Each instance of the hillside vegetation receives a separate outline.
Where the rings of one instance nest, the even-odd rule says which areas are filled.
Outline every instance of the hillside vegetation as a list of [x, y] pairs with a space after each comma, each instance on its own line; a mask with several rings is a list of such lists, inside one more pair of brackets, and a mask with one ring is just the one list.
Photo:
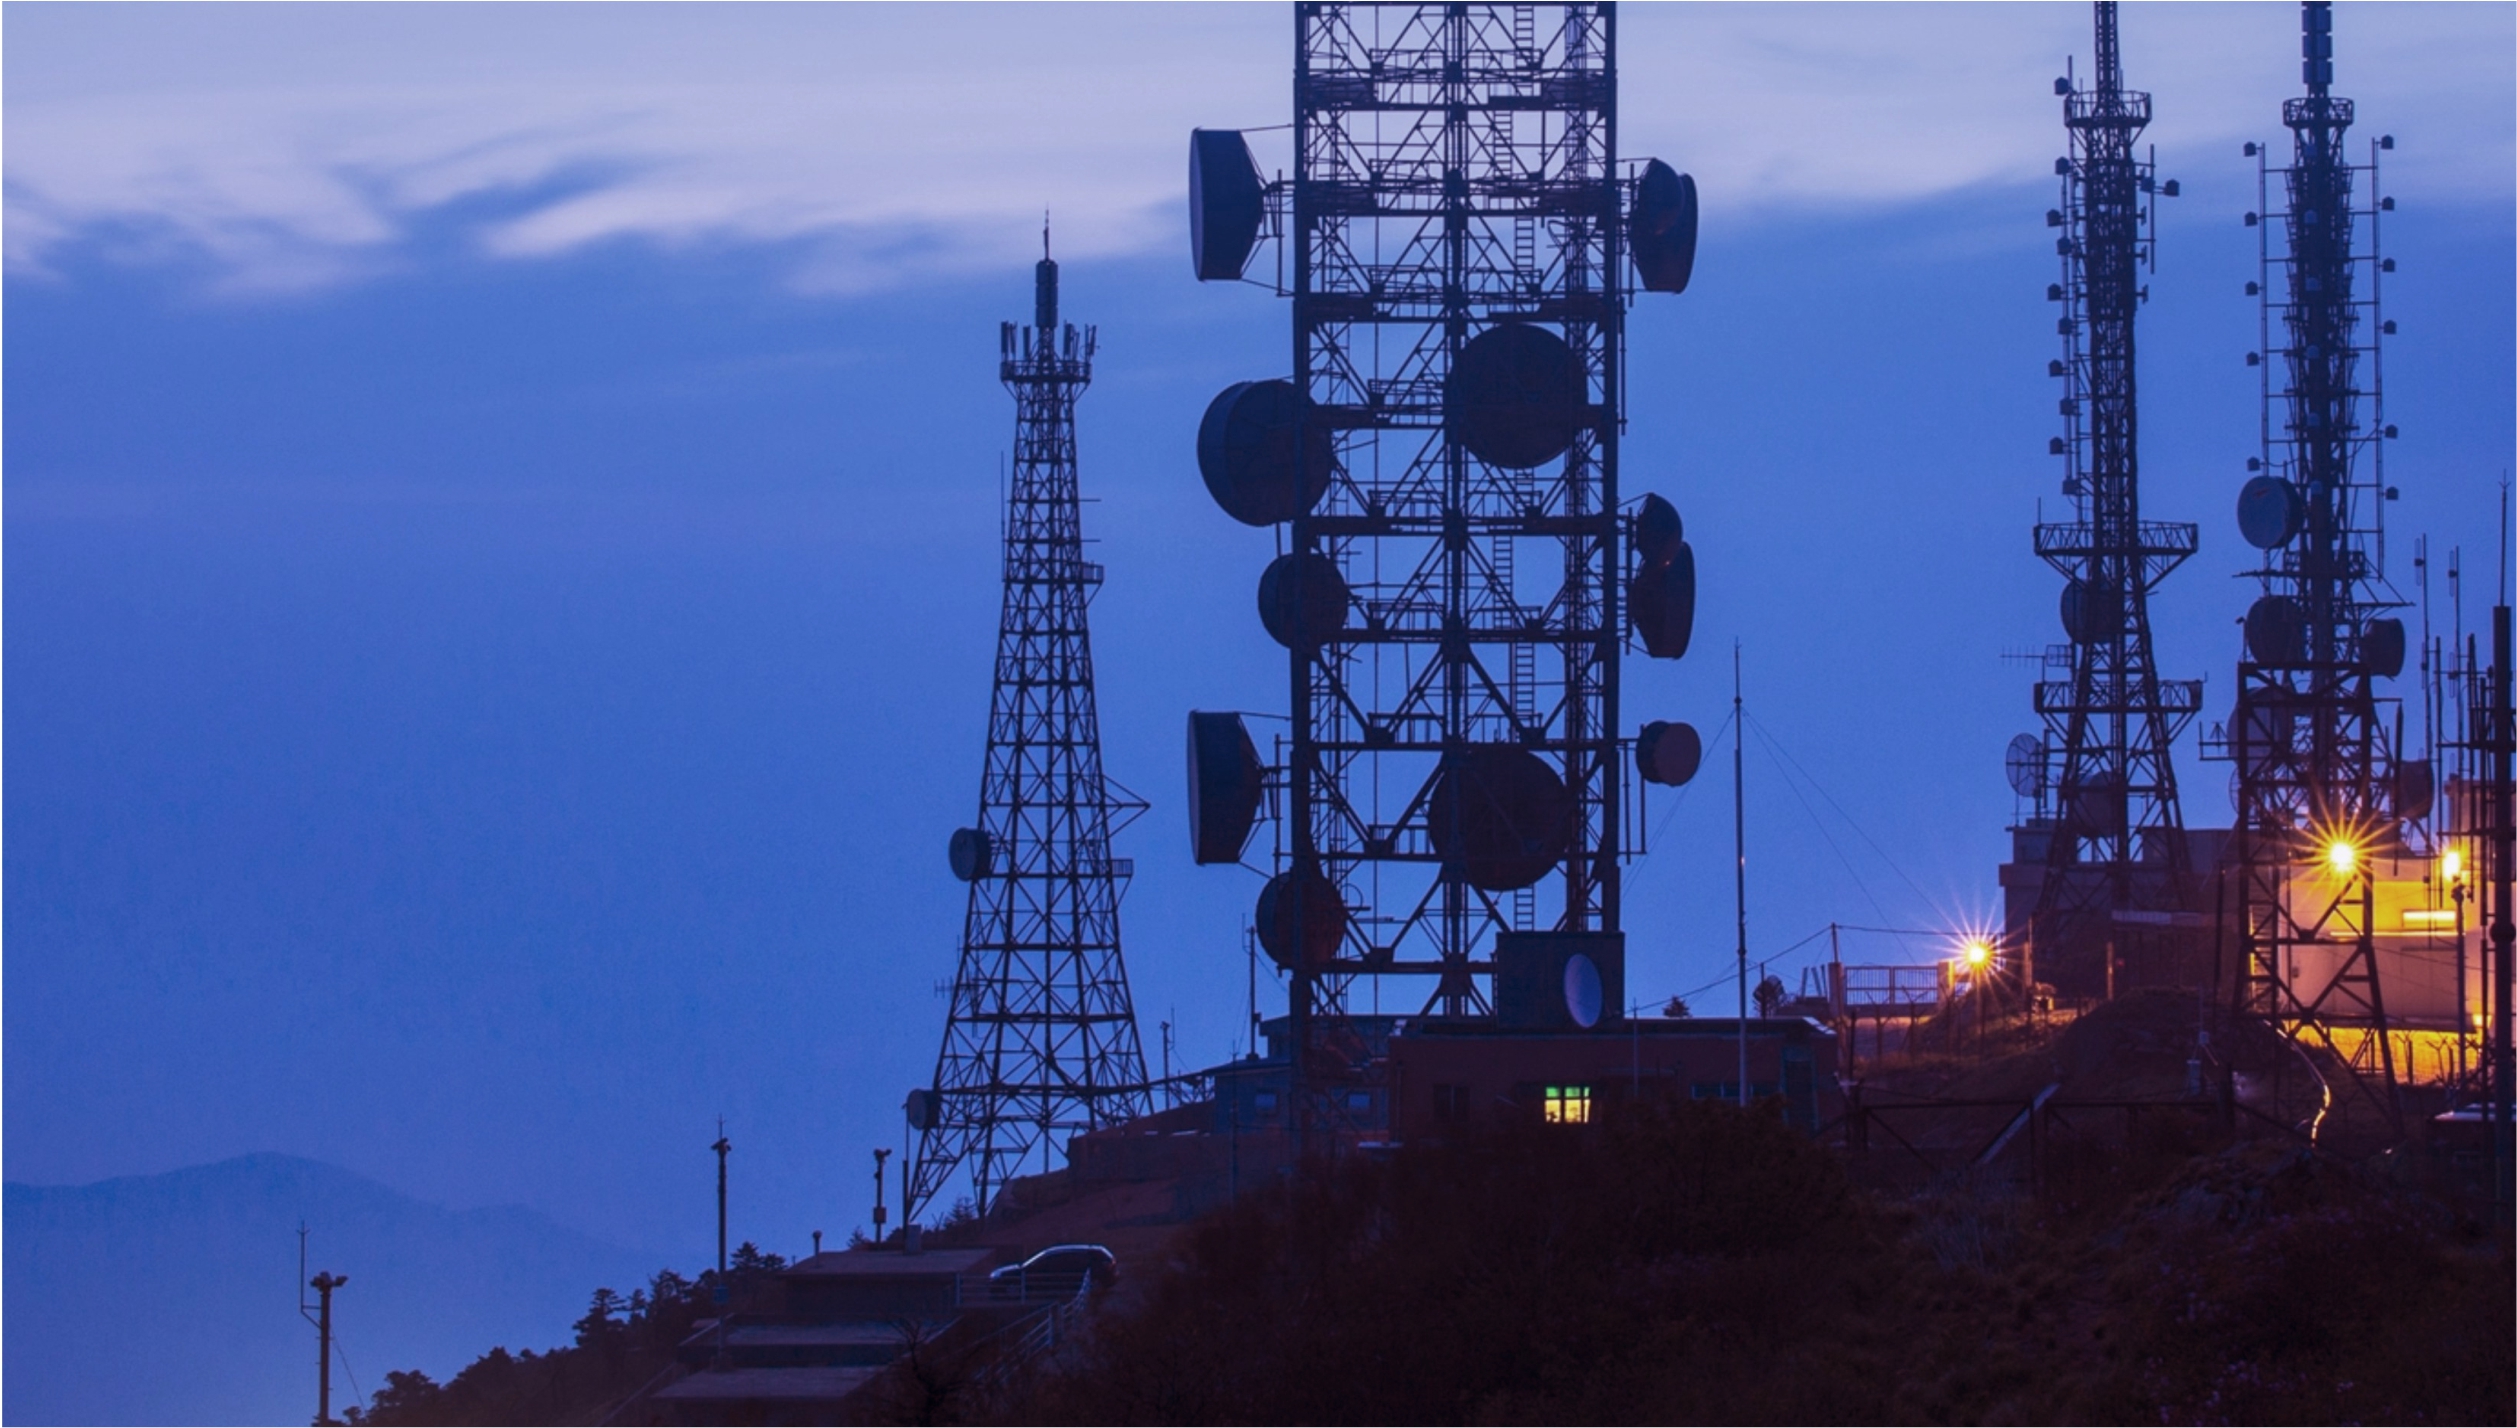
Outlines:
[[2516, 1419], [2509, 1254], [2430, 1203], [2305, 1148], [2257, 1141], [2199, 1157], [2146, 1156], [2147, 1184], [2120, 1172], [2047, 1214], [1998, 1186], [1958, 1184], [1916, 1201], [1876, 1203], [1851, 1187], [1836, 1160], [1765, 1113], [1674, 1101], [1580, 1135], [1534, 1126], [1448, 1147], [1415, 1148], [1243, 1199], [1185, 1235], [1170, 1270], [1105, 1309], [1094, 1337], [1040, 1374], [1008, 1418], [1072, 1423], [1711, 1422], [2508, 1422]]

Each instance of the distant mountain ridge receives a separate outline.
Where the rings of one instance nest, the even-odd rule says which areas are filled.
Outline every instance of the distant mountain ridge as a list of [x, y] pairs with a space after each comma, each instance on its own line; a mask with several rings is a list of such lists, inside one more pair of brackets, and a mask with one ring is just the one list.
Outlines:
[[[591, 1238], [518, 1206], [451, 1211], [322, 1162], [266, 1152], [166, 1173], [67, 1186], [6, 1185], [0, 1287], [7, 1303], [0, 1413], [10, 1424], [285, 1423], [310, 1421], [315, 1408], [315, 1333], [296, 1313], [297, 1227], [302, 1219], [313, 1233], [311, 1266], [349, 1277], [335, 1298], [335, 1327], [358, 1385], [372, 1392], [388, 1369], [422, 1369], [441, 1380], [496, 1345], [520, 1351], [563, 1344], [597, 1285], [627, 1292], [664, 1265], [665, 1260]], [[355, 1401], [336, 1360], [333, 1410]]]

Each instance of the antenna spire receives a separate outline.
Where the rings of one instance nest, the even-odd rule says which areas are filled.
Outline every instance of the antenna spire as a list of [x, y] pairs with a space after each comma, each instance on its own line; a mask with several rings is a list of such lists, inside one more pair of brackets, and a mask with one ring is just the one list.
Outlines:
[[1042, 343], [1051, 343], [1058, 326], [1058, 266], [1050, 255], [1050, 226], [1048, 212], [1044, 210], [1043, 233], [1043, 257], [1035, 268], [1035, 327]]

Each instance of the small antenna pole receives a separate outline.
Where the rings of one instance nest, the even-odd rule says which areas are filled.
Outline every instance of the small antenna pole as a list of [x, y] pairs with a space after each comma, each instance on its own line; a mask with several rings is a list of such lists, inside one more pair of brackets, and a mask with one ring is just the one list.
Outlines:
[[2512, 922], [2512, 884], [2517, 878], [2517, 794], [2517, 728], [2512, 728], [2511, 607], [2503, 602], [2493, 609], [2492, 658], [2489, 732], [2493, 902], [2492, 942], [2494, 967], [2492, 1060], [2494, 1192], [2503, 1225], [2517, 1196], [2517, 1142], [2512, 1073], [2517, 1073], [2517, 1042], [2512, 1042], [2512, 950], [2517, 948], [2517, 922]]
[[718, 1117], [719, 1136], [711, 1147], [717, 1157], [717, 1273], [712, 1297], [716, 1306], [717, 1362], [723, 1366], [728, 1354], [727, 1335], [731, 1296], [728, 1278], [727, 1237], [728, 1214], [727, 1209], [728, 1158], [732, 1146], [724, 1134], [723, 1119]]
[[719, 1117], [719, 1135], [711, 1148], [717, 1156], [717, 1267], [721, 1282], [728, 1269], [727, 1240], [728, 1216], [727, 1212], [728, 1158], [731, 1148], [730, 1142], [723, 1133], [723, 1120]]
[[888, 1148], [878, 1147], [873, 1150], [874, 1168], [873, 1176], [876, 1189], [876, 1199], [873, 1211], [874, 1239], [878, 1248], [884, 1241], [887, 1211], [884, 1201], [885, 1185], [885, 1163], [891, 1152]]
[[1738, 1104], [1743, 1108], [1749, 1103], [1748, 1076], [1748, 952], [1745, 892], [1744, 811], [1744, 706], [1742, 690], [1740, 642], [1734, 640], [1734, 825], [1736, 864], [1736, 895], [1738, 938], [1738, 1055], [1739, 1067]]

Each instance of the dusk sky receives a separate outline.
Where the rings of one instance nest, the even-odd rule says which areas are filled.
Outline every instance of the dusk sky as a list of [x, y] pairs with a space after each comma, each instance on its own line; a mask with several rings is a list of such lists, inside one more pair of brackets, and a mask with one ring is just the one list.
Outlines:
[[[944, 842], [976, 809], [997, 611], [997, 482], [1014, 415], [995, 373], [998, 321], [1027, 318], [1042, 211], [1052, 212], [1069, 319], [1099, 324], [1102, 359], [1079, 416], [1086, 526], [1109, 577], [1091, 612], [1108, 767], [1154, 806], [1118, 843], [1137, 863], [1123, 933], [1149, 1063], [1174, 1021], [1180, 1067], [1240, 1050], [1251, 871], [1191, 866], [1179, 787], [1185, 710], [1284, 708], [1284, 657], [1257, 624], [1252, 593], [1273, 541], [1216, 510], [1195, 473], [1194, 428], [1217, 389], [1289, 367], [1287, 308], [1263, 289], [1192, 281], [1183, 208], [1188, 130], [1287, 123], [1292, 29], [1288, 6], [44, 6], [12, 3], [5, 25], [5, 1146], [8, 1179], [57, 1184], [283, 1150], [457, 1206], [515, 1201], [690, 1269], [710, 1253], [715, 1118], [734, 1141], [734, 1234], [790, 1254], [868, 1221], [872, 1147], [899, 1143], [901, 1096], [932, 1072], [963, 908]], [[1940, 929], [1992, 918], [2013, 807], [2001, 751], [2033, 723], [2028, 655], [2059, 637], [2056, 579], [2029, 551], [2039, 507], [2058, 515], [2051, 165], [2066, 143], [2051, 80], [2091, 51], [2087, 5], [1631, 7], [1621, 14], [1621, 148], [1694, 173], [1705, 213], [1693, 289], [1633, 309], [1625, 481], [1684, 512], [1703, 588], [1693, 657], [1627, 664], [1626, 717], [1724, 722], [1733, 639], [1745, 652], [1751, 955], [1773, 957], [1829, 923]], [[2387, 351], [2387, 574], [2414, 600], [2413, 540], [2428, 536], [2441, 628], [2447, 548], [2463, 547], [2468, 629], [2491, 600], [2517, 387], [2517, 11], [2506, 5], [2339, 5], [2335, 90], [2358, 101], [2353, 153], [2387, 133]], [[2249, 563], [2231, 512], [2257, 438], [2255, 161], [2298, 83], [2295, 5], [2126, 6], [2127, 81], [2154, 94], [2159, 174], [2177, 178], [2139, 336], [2145, 514], [2200, 523], [2203, 548], [2154, 604], [2163, 673], [2206, 679], [2206, 720], [2226, 717]], [[1650, 1003], [1725, 977], [1732, 939], [1727, 746], [1683, 797], [1653, 790], [1650, 853], [1629, 872], [1630, 991]], [[2188, 823], [2225, 824], [2229, 779], [2179, 744]], [[1945, 949], [1861, 934], [1848, 960], [1919, 961]], [[1823, 938], [1776, 961], [1789, 981]]]

